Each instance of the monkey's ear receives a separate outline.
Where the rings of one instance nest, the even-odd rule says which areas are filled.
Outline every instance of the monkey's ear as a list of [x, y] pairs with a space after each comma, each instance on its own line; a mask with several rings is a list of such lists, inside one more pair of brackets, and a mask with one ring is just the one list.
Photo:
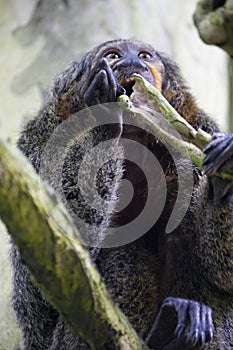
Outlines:
[[163, 64], [164, 69], [163, 76], [162, 92], [165, 97], [173, 107], [177, 110], [182, 106], [185, 100], [185, 95], [186, 97], [184, 82], [179, 69], [175, 62], [170, 59], [167, 57], [162, 53], [157, 53], [160, 58]]

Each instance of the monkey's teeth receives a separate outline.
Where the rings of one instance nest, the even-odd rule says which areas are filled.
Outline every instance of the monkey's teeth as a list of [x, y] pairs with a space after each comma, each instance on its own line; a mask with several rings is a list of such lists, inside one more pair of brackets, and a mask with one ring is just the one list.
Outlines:
[[126, 94], [130, 97], [132, 95], [133, 91], [133, 87], [135, 83], [135, 79], [131, 77], [130, 78], [126, 78], [118, 81], [118, 83], [126, 92]]

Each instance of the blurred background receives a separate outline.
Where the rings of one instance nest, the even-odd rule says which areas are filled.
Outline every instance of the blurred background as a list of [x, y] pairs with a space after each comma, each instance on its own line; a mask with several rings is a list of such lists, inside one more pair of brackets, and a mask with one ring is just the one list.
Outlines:
[[[117, 38], [136, 38], [150, 44], [157, 50], [165, 52], [178, 63], [190, 89], [195, 96], [200, 106], [217, 120], [222, 129], [229, 130], [229, 96], [227, 54], [215, 46], [206, 46], [199, 37], [192, 18], [197, 4], [196, 0], [129, 0], [98, 0], [94, 2], [89, 0], [0, 0], [0, 132], [14, 142], [18, 139], [20, 129], [25, 121], [36, 113], [46, 99], [46, 92], [54, 76], [66, 67], [69, 62], [79, 59], [84, 53], [100, 43], [107, 40]], [[9, 238], [2, 223], [0, 229], [0, 349], [11, 350], [19, 349], [20, 336], [10, 304], [11, 286], [11, 270], [8, 256], [9, 252]]]

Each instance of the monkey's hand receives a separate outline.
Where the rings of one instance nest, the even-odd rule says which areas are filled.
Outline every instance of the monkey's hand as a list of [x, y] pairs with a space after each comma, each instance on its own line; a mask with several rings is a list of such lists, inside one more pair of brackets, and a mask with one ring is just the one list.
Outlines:
[[213, 331], [214, 329], [212, 321], [211, 310], [208, 306], [202, 304], [195, 301], [177, 298], [169, 297], [164, 300], [150, 332], [146, 340], [151, 350], [201, 350], [213, 337]]
[[115, 102], [117, 97], [124, 92], [122, 87], [118, 85], [113, 73], [106, 58], [101, 58], [100, 60], [94, 69], [89, 81], [88, 82], [87, 88], [85, 92], [83, 97], [84, 103], [88, 106], [110, 102]]
[[229, 133], [215, 133], [213, 136], [213, 140], [205, 147], [204, 152], [206, 155], [203, 161], [203, 165], [205, 166], [205, 174], [210, 177], [211, 182], [213, 186], [214, 195], [214, 199], [217, 200], [223, 198], [226, 194], [231, 194], [233, 189], [233, 180], [223, 179], [220, 177], [214, 175], [218, 172], [223, 172], [233, 174], [233, 134]]

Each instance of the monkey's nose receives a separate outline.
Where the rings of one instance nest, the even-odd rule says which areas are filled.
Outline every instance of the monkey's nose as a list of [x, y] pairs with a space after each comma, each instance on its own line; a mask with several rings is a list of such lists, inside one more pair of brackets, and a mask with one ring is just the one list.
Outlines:
[[118, 70], [122, 68], [129, 68], [129, 67], [133, 68], [137, 70], [138, 69], [142, 71], [148, 70], [148, 68], [145, 62], [144, 62], [136, 55], [132, 54], [128, 54], [117, 61], [112, 68], [114, 69], [112, 70]]

